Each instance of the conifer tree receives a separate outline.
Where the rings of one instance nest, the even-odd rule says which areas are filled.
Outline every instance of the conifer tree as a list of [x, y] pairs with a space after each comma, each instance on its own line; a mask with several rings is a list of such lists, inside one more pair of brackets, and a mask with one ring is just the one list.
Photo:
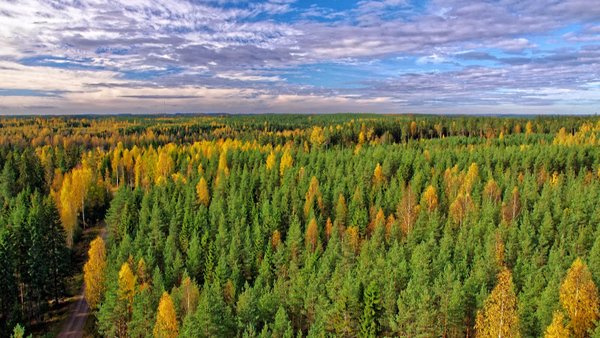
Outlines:
[[379, 289], [376, 283], [373, 280], [364, 291], [364, 306], [360, 326], [360, 337], [377, 337], [379, 334], [379, 320], [381, 316], [382, 306], [380, 296]]

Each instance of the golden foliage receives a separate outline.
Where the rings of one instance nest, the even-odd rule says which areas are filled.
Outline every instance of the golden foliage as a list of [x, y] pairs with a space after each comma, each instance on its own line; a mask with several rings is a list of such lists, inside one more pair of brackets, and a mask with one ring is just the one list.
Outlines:
[[283, 154], [280, 161], [280, 175], [283, 177], [286, 170], [287, 169], [292, 167], [293, 163], [293, 159], [288, 149], [286, 149]]
[[305, 198], [304, 212], [305, 218], [307, 218], [316, 200], [318, 209], [322, 211], [324, 207], [322, 194], [319, 189], [319, 183], [318, 179], [314, 176], [312, 176]]
[[325, 136], [323, 128], [322, 128], [318, 126], [314, 126], [312, 129], [310, 136], [310, 141], [313, 147], [317, 147], [317, 148], [323, 145], [325, 141]]
[[462, 224], [469, 213], [474, 209], [474, 205], [471, 196], [468, 194], [459, 193], [455, 199], [450, 206], [449, 211], [450, 216], [455, 223], [462, 225]]
[[274, 249], [275, 249], [280, 245], [281, 241], [281, 235], [279, 231], [280, 230], [275, 230], [272, 235], [271, 238], [271, 244]]
[[469, 167], [465, 177], [462, 189], [462, 191], [470, 194], [472, 192], [473, 186], [477, 181], [479, 176], [479, 169], [477, 164], [473, 162]]
[[330, 217], [328, 217], [326, 221], [325, 230], [325, 234], [327, 242], [330, 238], [333, 231], [333, 224]]
[[169, 152], [169, 147], [165, 146], [159, 150], [158, 159], [156, 163], [156, 177], [155, 179], [157, 184], [160, 184], [166, 180], [170, 175], [174, 169], [175, 164]]
[[218, 169], [218, 171], [223, 173], [226, 175], [230, 174], [229, 173], [229, 169], [227, 159], [227, 155], [228, 149], [224, 146], [219, 156]]
[[353, 251], [355, 253], [359, 253], [358, 252], [360, 248], [360, 244], [359, 231], [357, 226], [349, 226], [346, 230], [345, 235], [346, 233], [346, 239], [348, 243], [348, 244]]
[[436, 189], [433, 185], [429, 185], [425, 190], [422, 195], [421, 201], [422, 203], [426, 208], [427, 212], [432, 212], [437, 208], [438, 202], [437, 190]]
[[65, 230], [67, 246], [72, 247], [75, 230], [77, 226], [77, 209], [78, 203], [73, 203], [73, 193], [72, 180], [70, 175], [65, 175], [62, 181], [62, 186], [58, 196], [59, 196], [59, 204], [58, 202], [59, 212], [62, 224]]
[[88, 259], [84, 266], [84, 281], [85, 285], [84, 296], [91, 309], [96, 309], [103, 294], [105, 289], [105, 278], [104, 274], [106, 267], [106, 250], [104, 240], [100, 237], [98, 237], [92, 241], [88, 253]]
[[517, 300], [513, 285], [511, 272], [504, 267], [497, 275], [497, 284], [485, 301], [482, 309], [477, 314], [475, 328], [477, 332], [477, 337], [482, 338], [488, 338], [509, 337], [513, 338], [520, 337], [519, 321], [518, 317]]
[[121, 266], [118, 277], [118, 296], [119, 300], [126, 301], [130, 310], [133, 302], [133, 298], [135, 294], [136, 278], [134, 275], [128, 262], [124, 262]]
[[179, 331], [179, 326], [176, 315], [175, 308], [173, 302], [171, 298], [167, 292], [163, 292], [159, 304], [157, 312], [156, 321], [153, 332], [155, 338], [177, 338]]
[[600, 124], [594, 125], [590, 123], [583, 123], [578, 130], [574, 134], [566, 131], [564, 127], [560, 129], [553, 140], [553, 144], [558, 145], [568, 146], [581, 145], [587, 144], [588, 145], [598, 145], [598, 138], [597, 133], [600, 132]]
[[546, 329], [544, 336], [544, 338], [563, 338], [570, 337], [570, 333], [568, 329], [564, 324], [565, 320], [563, 313], [560, 311], [555, 311], [553, 315], [553, 319], [550, 325]]
[[373, 179], [373, 184], [376, 186], [378, 186], [385, 182], [385, 177], [381, 166], [378, 162], [374, 170]]
[[483, 197], [497, 204], [500, 200], [501, 195], [501, 191], [498, 185], [494, 179], [490, 178], [486, 184], [484, 188]]
[[417, 123], [414, 121], [413, 120], [410, 124], [409, 129], [410, 127], [410, 135], [413, 137], [415, 137], [417, 133]]
[[319, 241], [318, 235], [319, 229], [315, 218], [312, 218], [307, 227], [305, 237], [305, 243], [307, 248], [310, 252], [314, 252], [316, 249], [318, 245], [318, 239]]
[[358, 144], [361, 145], [365, 143], [366, 139], [365, 132], [361, 130], [358, 137]]
[[198, 201], [198, 203], [208, 207], [210, 200], [210, 194], [208, 189], [208, 185], [204, 177], [201, 177], [197, 185], [196, 186], [196, 190]]
[[528, 121], [525, 127], [526, 133], [526, 135], [528, 135], [532, 134], [533, 130], [533, 127], [531, 121]]
[[560, 302], [570, 320], [569, 327], [572, 331], [575, 337], [585, 337], [588, 330], [594, 327], [596, 320], [600, 318], [599, 306], [598, 290], [592, 279], [591, 274], [586, 264], [578, 257], [569, 269], [565, 278], [560, 288]]
[[276, 156], [274, 152], [272, 150], [271, 153], [267, 156], [266, 163], [266, 169], [270, 171], [275, 166], [276, 162]]
[[371, 234], [379, 228], [381, 227], [381, 228], [385, 227], [386, 219], [385, 215], [382, 208], [379, 208], [377, 212], [372, 220], [369, 224], [369, 225], [368, 229]]

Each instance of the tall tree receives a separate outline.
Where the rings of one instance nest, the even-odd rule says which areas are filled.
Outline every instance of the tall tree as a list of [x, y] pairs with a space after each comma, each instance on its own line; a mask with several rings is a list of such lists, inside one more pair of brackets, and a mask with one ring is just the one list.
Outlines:
[[208, 206], [210, 200], [210, 196], [207, 183], [204, 177], [201, 177], [197, 185], [196, 186], [196, 190], [198, 201], [201, 205]]
[[179, 330], [179, 325], [176, 316], [175, 307], [171, 298], [167, 292], [163, 292], [159, 303], [157, 312], [156, 321], [153, 332], [155, 338], [177, 338]]
[[546, 329], [544, 336], [544, 338], [565, 338], [570, 336], [569, 329], [565, 325], [565, 320], [564, 316], [561, 311], [556, 311], [553, 316], [552, 322]]
[[477, 314], [475, 328], [477, 332], [477, 337], [488, 338], [497, 338], [520, 337], [519, 321], [517, 307], [517, 300], [513, 285], [511, 272], [504, 267], [497, 275], [497, 284], [485, 301], [484, 306]]
[[379, 288], [376, 282], [372, 281], [364, 292], [364, 303], [363, 312], [360, 325], [360, 336], [370, 338], [379, 336], [380, 326], [379, 321], [381, 317], [382, 307]]
[[560, 288], [560, 302], [570, 320], [569, 327], [572, 331], [575, 337], [585, 337], [588, 333], [595, 325], [595, 321], [599, 319], [600, 314], [599, 309], [599, 305], [598, 290], [586, 265], [579, 257], [572, 264]]
[[98, 307], [105, 289], [105, 271], [107, 263], [106, 260], [106, 250], [104, 240], [99, 236], [91, 242], [89, 251], [88, 252], [88, 259], [84, 266], [84, 280], [85, 286], [84, 295], [91, 309], [95, 309]]
[[402, 197], [398, 204], [397, 209], [397, 214], [400, 224], [402, 231], [406, 234], [411, 232], [415, 223], [420, 209], [417, 201], [417, 197], [415, 193], [414, 193], [410, 184], [408, 184], [404, 190]]

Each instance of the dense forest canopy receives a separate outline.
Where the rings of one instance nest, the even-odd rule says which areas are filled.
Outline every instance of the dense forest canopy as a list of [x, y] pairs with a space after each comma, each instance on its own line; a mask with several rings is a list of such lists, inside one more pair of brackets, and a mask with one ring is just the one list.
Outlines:
[[593, 117], [542, 117], [530, 118], [345, 115], [297, 115], [1, 118], [0, 140], [0, 336], [9, 335], [17, 323], [31, 325], [64, 294], [64, 281], [70, 270], [71, 250], [82, 228], [105, 222], [107, 235], [92, 241], [84, 271], [85, 295], [96, 319], [96, 335], [110, 337], [356, 337], [396, 336], [407, 337], [600, 337], [598, 289], [600, 274], [600, 119]]

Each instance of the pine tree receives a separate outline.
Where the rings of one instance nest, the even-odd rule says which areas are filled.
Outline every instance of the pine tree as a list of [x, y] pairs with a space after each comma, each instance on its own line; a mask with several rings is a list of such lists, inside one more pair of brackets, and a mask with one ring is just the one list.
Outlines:
[[179, 325], [176, 316], [175, 308], [172, 300], [168, 293], [164, 292], [161, 297], [158, 307], [156, 318], [156, 321], [153, 332], [155, 338], [177, 338], [179, 330]]
[[52, 198], [48, 197], [44, 202], [45, 216], [44, 216], [47, 233], [44, 244], [44, 248], [46, 255], [46, 263], [49, 273], [48, 279], [50, 293], [56, 303], [58, 303], [58, 298], [62, 293], [64, 289], [64, 279], [68, 273], [68, 268], [69, 252], [66, 244], [64, 230], [60, 223], [60, 216]]
[[379, 292], [379, 288], [376, 282], [372, 281], [364, 292], [364, 306], [360, 326], [360, 337], [377, 337], [379, 334], [379, 319], [381, 316], [382, 306]]
[[280, 305], [275, 316], [275, 321], [273, 325], [272, 333], [274, 338], [293, 338], [293, 330], [285, 309]]

